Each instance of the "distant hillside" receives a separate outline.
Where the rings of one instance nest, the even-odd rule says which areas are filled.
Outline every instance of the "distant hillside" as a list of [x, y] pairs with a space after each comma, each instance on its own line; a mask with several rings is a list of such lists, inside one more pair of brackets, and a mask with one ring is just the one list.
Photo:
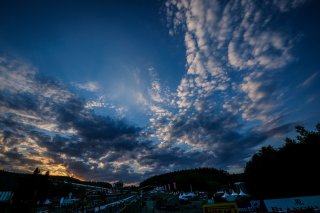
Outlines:
[[171, 189], [173, 189], [173, 182], [176, 182], [177, 190], [190, 191], [190, 186], [192, 186], [192, 190], [207, 191], [214, 192], [220, 189], [224, 186], [243, 180], [243, 174], [230, 174], [222, 170], [218, 170], [214, 168], [198, 168], [196, 169], [182, 170], [155, 176], [149, 178], [140, 183], [140, 187], [151, 185], [158, 186], [162, 186], [170, 184]]
[[[2, 170], [0, 170], [0, 190], [4, 191], [9, 190], [15, 190], [18, 186], [19, 181], [21, 181], [21, 179], [25, 179], [31, 177], [32, 175], [33, 174], [20, 173], [10, 172]], [[63, 182], [74, 183], [78, 183], [96, 186], [111, 188], [112, 186], [110, 183], [106, 182], [102, 182], [82, 181], [80, 180], [72, 177], [64, 176], [49, 176], [49, 181], [52, 182]]]
[[71, 183], [77, 183], [89, 185], [103, 187], [107, 188], [111, 188], [113, 186], [109, 183], [107, 182], [103, 182], [87, 181], [83, 181], [72, 177], [64, 176], [50, 176], [50, 178], [48, 179], [52, 180], [65, 181]]
[[16, 189], [18, 184], [19, 179], [20, 179], [29, 175], [30, 174], [16, 173], [10, 172], [2, 170], [0, 170], [0, 191], [10, 191]]

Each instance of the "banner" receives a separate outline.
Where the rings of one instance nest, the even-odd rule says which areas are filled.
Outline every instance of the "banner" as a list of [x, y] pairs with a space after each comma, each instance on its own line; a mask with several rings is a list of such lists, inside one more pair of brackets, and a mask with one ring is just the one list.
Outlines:
[[320, 208], [320, 196], [308, 196], [304, 197], [296, 197], [290, 198], [276, 199], [264, 200], [265, 205], [269, 213], [270, 212], [277, 212], [288, 211], [307, 210], [305, 209], [314, 210], [319, 210]]
[[206, 213], [238, 213], [238, 209], [236, 203], [221, 203], [217, 204], [209, 204], [203, 205], [203, 212]]

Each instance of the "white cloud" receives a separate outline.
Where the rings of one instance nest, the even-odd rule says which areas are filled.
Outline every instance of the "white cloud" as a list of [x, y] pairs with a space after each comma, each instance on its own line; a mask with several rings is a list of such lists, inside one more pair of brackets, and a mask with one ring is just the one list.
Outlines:
[[[294, 58], [291, 52], [294, 40], [283, 32], [273, 30], [268, 26], [273, 19], [272, 14], [267, 14], [264, 7], [274, 7], [273, 3], [263, 2], [258, 4], [253, 1], [232, 1], [224, 2], [212, 0], [185, 0], [181, 1], [177, 0], [172, 1], [168, 0], [166, 6], [170, 30], [176, 33], [180, 30], [184, 33], [184, 39], [186, 50], [186, 72], [177, 88], [175, 102], [179, 112], [173, 116], [166, 116], [168, 122], [175, 123], [182, 119], [191, 119], [194, 112], [212, 111], [218, 115], [228, 112], [243, 119], [244, 122], [257, 121], [267, 121], [271, 119], [271, 111], [275, 116], [281, 114], [273, 112], [282, 103], [281, 99], [283, 91], [275, 85], [273, 70], [279, 70], [289, 64]], [[157, 119], [153, 119], [155, 127], [165, 132], [166, 137], [173, 141], [190, 144], [191, 149], [196, 149], [199, 144], [203, 144], [204, 136], [198, 135], [196, 137], [189, 134], [177, 136], [172, 134], [173, 128], [164, 130], [163, 126], [168, 123], [159, 123]], [[286, 3], [288, 7], [294, 8], [298, 3]]]
[[32, 84], [36, 71], [34, 68], [29, 66], [25, 64], [19, 64], [19, 62], [15, 60], [12, 60], [7, 62], [7, 60], [2, 60], [0, 68], [0, 83], [1, 81], [0, 88], [2, 90], [9, 90], [14, 93], [23, 92], [37, 93], [38, 91], [37, 84]]
[[106, 103], [105, 102], [104, 97], [101, 96], [101, 98], [100, 96], [97, 100], [93, 100], [89, 101], [85, 104], [85, 108], [90, 109], [98, 108], [102, 108], [106, 107]]
[[[292, 41], [285, 36], [278, 33], [267, 31], [261, 31], [258, 26], [258, 23], [253, 23], [251, 28], [255, 28], [255, 33], [244, 33], [244, 37], [236, 37], [232, 39], [229, 43], [228, 48], [228, 58], [230, 65], [240, 70], [247, 69], [252, 69], [257, 68], [269, 70], [279, 69], [285, 66], [293, 60], [293, 56], [291, 55], [290, 50], [292, 46]], [[246, 28], [237, 31], [243, 31], [245, 32], [248, 28]]]
[[263, 98], [264, 98], [266, 94], [263, 92], [259, 90], [261, 89], [263, 82], [256, 79], [261, 76], [261, 73], [253, 73], [248, 76], [245, 77], [243, 82], [240, 86], [241, 90], [245, 92], [248, 96], [251, 101], [253, 102], [257, 102]]
[[161, 86], [158, 80], [153, 80], [152, 82], [151, 89], [149, 89], [149, 95], [154, 102], [160, 103], [164, 101], [162, 97], [161, 96], [162, 91], [161, 90]]
[[82, 83], [73, 83], [73, 85], [79, 89], [85, 90], [87, 91], [94, 92], [98, 90], [100, 89], [98, 88], [100, 88], [98, 83], [97, 82], [89, 81], [90, 82]]
[[[244, 66], [244, 64], [241, 57], [238, 54], [236, 50], [235, 42], [230, 42], [228, 46], [228, 59], [230, 64], [235, 67], [238, 68], [242, 69]], [[251, 62], [250, 63], [251, 65]]]
[[277, 0], [273, 0], [272, 2], [273, 6], [279, 10], [281, 12], [287, 12], [300, 6], [306, 2], [308, 0], [280, 0], [282, 1]]
[[319, 73], [320, 72], [315, 72], [302, 82], [298, 87], [307, 87], [311, 85], [314, 80], [318, 77]]

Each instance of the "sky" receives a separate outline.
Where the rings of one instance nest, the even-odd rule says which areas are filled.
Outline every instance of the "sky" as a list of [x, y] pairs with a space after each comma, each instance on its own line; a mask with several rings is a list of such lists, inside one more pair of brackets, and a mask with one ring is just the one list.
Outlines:
[[87, 180], [112, 182], [120, 180], [126, 183], [137, 183], [153, 175], [177, 170], [204, 167], [212, 167], [234, 173], [243, 172], [246, 162], [263, 146], [271, 145], [277, 147], [283, 145], [285, 137], [295, 137], [294, 127], [300, 124], [311, 130], [320, 120], [320, 12], [320, 2], [316, 0], [263, 0], [259, 1], [243, 0], [167, 0], [67, 1], [58, 0], [36, 1], [0, 0], [0, 169], [18, 172], [31, 172], [37, 167], [54, 175], [68, 175]]

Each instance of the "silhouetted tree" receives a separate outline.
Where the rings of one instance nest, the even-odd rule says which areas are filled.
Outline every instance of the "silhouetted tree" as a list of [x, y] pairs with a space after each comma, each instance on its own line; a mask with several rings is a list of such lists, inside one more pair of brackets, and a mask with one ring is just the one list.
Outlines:
[[34, 170], [33, 174], [36, 175], [40, 174], [40, 169], [38, 167]]
[[296, 130], [298, 134], [295, 139], [287, 138], [285, 139], [285, 143], [281, 148], [275, 149], [270, 146], [261, 148], [258, 153], [256, 153], [246, 165], [245, 170], [245, 175], [248, 191], [254, 196], [258, 198], [267, 198], [310, 195], [320, 193], [320, 183], [319, 185], [320, 176], [316, 169], [318, 160], [318, 156], [320, 152], [320, 124], [316, 124], [316, 131], [309, 131], [301, 126], [297, 126]]

